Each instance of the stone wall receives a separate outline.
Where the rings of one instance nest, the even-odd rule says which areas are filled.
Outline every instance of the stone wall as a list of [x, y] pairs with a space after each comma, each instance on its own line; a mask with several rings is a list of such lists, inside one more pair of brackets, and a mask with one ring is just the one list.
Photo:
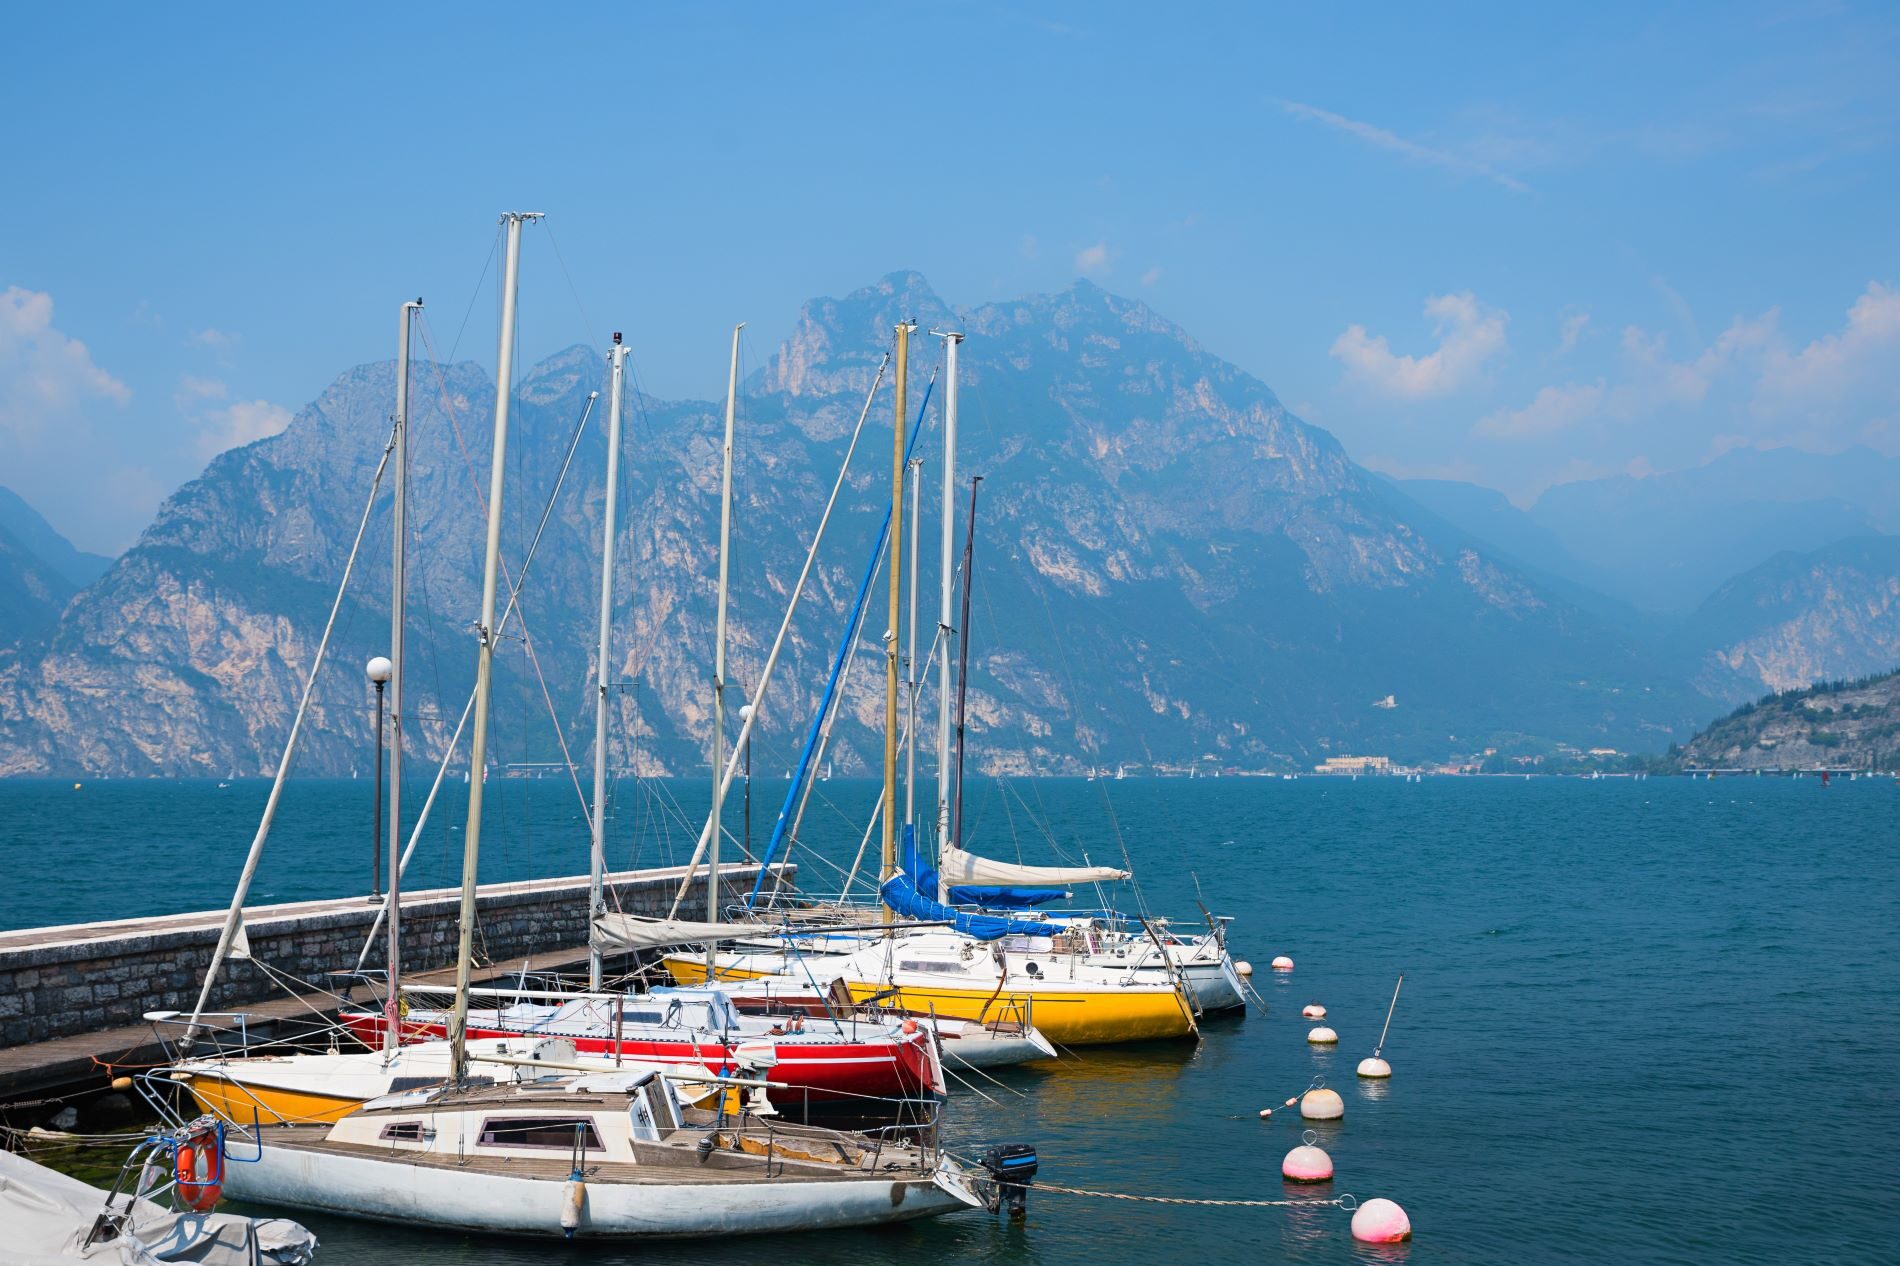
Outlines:
[[[222, 911], [162, 918], [48, 928], [0, 934], [0, 1048], [136, 1024], [151, 1010], [191, 1011], [224, 922]], [[328, 973], [352, 969], [379, 907], [356, 898], [250, 908], [244, 918], [253, 962], [231, 960], [213, 992], [210, 1010], [229, 1011], [287, 996], [284, 987], [255, 965], [328, 989], [339, 985]], [[580, 877], [486, 886], [481, 890], [475, 951], [478, 964], [541, 955], [564, 957], [585, 946], [588, 879]], [[403, 895], [401, 923], [404, 973], [452, 967], [456, 951], [459, 889], [438, 889]], [[681, 869], [610, 874], [608, 907], [632, 914], [664, 915], [679, 885]], [[722, 866], [722, 885], [734, 900], [750, 892], [756, 866]], [[365, 966], [380, 972], [385, 954], [379, 944]]]

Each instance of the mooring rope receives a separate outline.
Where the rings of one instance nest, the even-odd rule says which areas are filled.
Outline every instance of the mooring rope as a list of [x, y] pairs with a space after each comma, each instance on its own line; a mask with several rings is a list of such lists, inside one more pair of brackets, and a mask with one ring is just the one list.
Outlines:
[[1327, 1199], [1268, 1199], [1254, 1200], [1175, 1197], [1146, 1195], [1059, 1186], [1032, 1181], [1023, 1185], [1026, 1190], [1086, 1197], [1182, 1206], [1256, 1208], [1283, 1207], [1337, 1207], [1349, 1213], [1357, 1209], [1358, 1201], [1349, 1192]]

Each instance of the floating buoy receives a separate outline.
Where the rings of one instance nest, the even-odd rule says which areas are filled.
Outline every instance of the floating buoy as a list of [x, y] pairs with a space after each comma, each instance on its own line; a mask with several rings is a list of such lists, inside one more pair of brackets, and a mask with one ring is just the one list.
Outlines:
[[1264, 1108], [1259, 1111], [1259, 1116], [1262, 1120], [1271, 1118], [1274, 1110], [1270, 1108]]
[[1338, 1035], [1332, 1028], [1321, 1025], [1310, 1030], [1306, 1040], [1312, 1045], [1329, 1045], [1338, 1043]]
[[1293, 971], [1294, 963], [1290, 957], [1282, 955], [1274, 958], [1271, 963], [1272, 969], [1276, 971]]
[[1390, 1078], [1391, 1070], [1389, 1063], [1381, 1058], [1374, 1056], [1362, 1060], [1357, 1067], [1357, 1075], [1362, 1078], [1379, 1079]]
[[110, 1083], [111, 1089], [118, 1091], [123, 1091], [131, 1089], [133, 1085], [132, 1077], [127, 1076], [119, 1076], [112, 1079]]
[[1303, 1018], [1318, 1020], [1326, 1018], [1327, 1010], [1323, 1005], [1315, 1003], [1306, 1005], [1302, 1010]]
[[83, 784], [76, 782], [73, 785], [73, 789], [76, 791], [81, 790]]
[[1283, 1160], [1282, 1169], [1283, 1178], [1289, 1181], [1301, 1183], [1316, 1183], [1330, 1181], [1334, 1175], [1334, 1166], [1329, 1154], [1316, 1145], [1317, 1137], [1311, 1130], [1303, 1134], [1303, 1143], [1289, 1151]]
[[1323, 1087], [1307, 1091], [1298, 1101], [1302, 1118], [1310, 1120], [1337, 1120], [1344, 1116], [1343, 1098], [1335, 1091]]
[[1374, 1198], [1362, 1203], [1354, 1213], [1351, 1224], [1351, 1232], [1354, 1239], [1368, 1243], [1395, 1243], [1407, 1241], [1413, 1237], [1409, 1219], [1402, 1208], [1394, 1202], [1381, 1198]]
[[1253, 968], [1250, 962], [1245, 960], [1239, 960], [1235, 962], [1234, 967], [1237, 974], [1243, 977], [1250, 977], [1253, 973]]

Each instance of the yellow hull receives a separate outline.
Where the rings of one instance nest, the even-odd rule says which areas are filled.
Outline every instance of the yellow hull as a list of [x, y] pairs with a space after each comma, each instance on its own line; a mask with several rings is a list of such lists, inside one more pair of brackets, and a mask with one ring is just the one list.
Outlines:
[[[993, 987], [911, 984], [896, 987], [876, 982], [847, 980], [854, 1003], [875, 998], [899, 1009], [951, 1019], [986, 1021], [1001, 1018], [1020, 1021], [1027, 1012], [1035, 1028], [1058, 1045], [1076, 1046], [1183, 1037], [1193, 1033], [1192, 1019], [1175, 990], [1155, 988], [1099, 989], [1066, 988], [1054, 981], [1032, 987], [1014, 983], [997, 994]], [[666, 957], [662, 963], [680, 986], [703, 985], [706, 979], [705, 957], [680, 955]], [[721, 965], [716, 971], [720, 980], [735, 981], [758, 979], [775, 973]]]
[[243, 1085], [221, 1075], [193, 1071], [185, 1081], [186, 1087], [202, 1109], [234, 1124], [248, 1126], [255, 1120], [264, 1124], [293, 1124], [332, 1123], [361, 1107], [365, 1100], [344, 1096], [265, 1086]]
[[1192, 1019], [1172, 990], [1136, 989], [1109, 991], [1071, 989], [1052, 984], [1032, 989], [1007, 988], [999, 994], [991, 990], [916, 984], [895, 986], [856, 980], [847, 982], [854, 1002], [862, 1002], [877, 997], [900, 1009], [946, 1018], [980, 1021], [1027, 1016], [1036, 1029], [1056, 1045], [1075, 1046], [1182, 1037], [1193, 1032]]

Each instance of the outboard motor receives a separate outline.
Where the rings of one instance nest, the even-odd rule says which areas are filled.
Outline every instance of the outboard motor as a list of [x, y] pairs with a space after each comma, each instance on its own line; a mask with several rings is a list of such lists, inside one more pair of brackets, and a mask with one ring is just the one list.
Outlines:
[[1038, 1159], [1034, 1146], [1025, 1144], [1007, 1144], [992, 1148], [982, 1156], [980, 1163], [994, 1181], [988, 1202], [989, 1211], [995, 1212], [1006, 1206], [1013, 1221], [1025, 1218], [1027, 1189], [1032, 1184], [1038, 1169]]

